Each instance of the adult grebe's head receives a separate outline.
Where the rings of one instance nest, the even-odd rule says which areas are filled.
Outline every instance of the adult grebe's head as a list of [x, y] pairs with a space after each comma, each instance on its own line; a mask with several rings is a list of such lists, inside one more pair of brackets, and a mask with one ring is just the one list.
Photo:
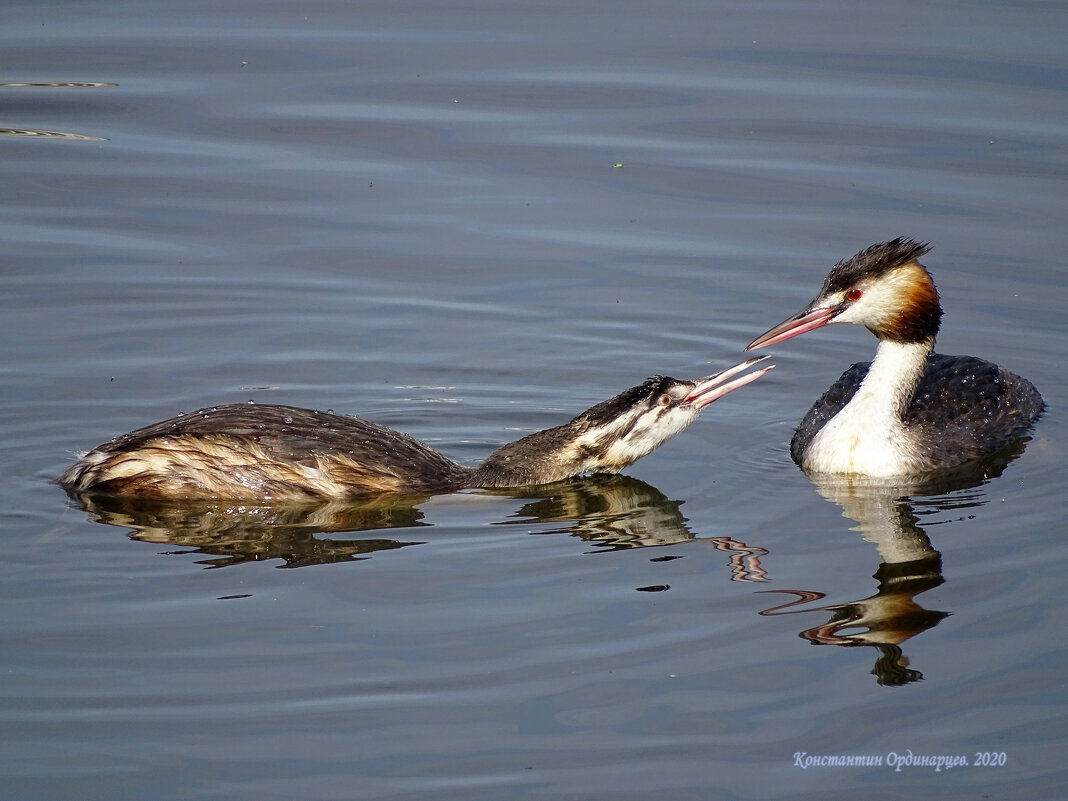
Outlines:
[[826, 325], [836, 323], [854, 323], [864, 325], [878, 338], [904, 344], [932, 342], [938, 331], [942, 312], [937, 291], [929, 273], [917, 260], [930, 250], [929, 244], [899, 238], [888, 242], [876, 244], [833, 266], [816, 298], [796, 314], [763, 334], [748, 345], [746, 350], [766, 347]]

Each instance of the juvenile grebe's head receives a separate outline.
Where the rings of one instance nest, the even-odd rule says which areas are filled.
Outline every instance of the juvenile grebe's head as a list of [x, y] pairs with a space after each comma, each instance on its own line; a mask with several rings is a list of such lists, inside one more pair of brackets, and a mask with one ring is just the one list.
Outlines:
[[574, 447], [586, 451], [600, 463], [598, 469], [621, 469], [671, 439], [695, 420], [703, 409], [716, 400], [764, 375], [772, 366], [728, 380], [767, 357], [756, 357], [708, 377], [693, 381], [653, 375], [641, 384], [593, 407], [574, 419], [571, 424], [578, 434]]
[[904, 344], [932, 342], [938, 331], [942, 312], [937, 291], [929, 273], [917, 260], [930, 250], [929, 244], [898, 238], [891, 241], [870, 246], [849, 259], [835, 264], [827, 276], [818, 296], [798, 313], [761, 335], [748, 345], [746, 350], [769, 346], [832, 323], [854, 323], [864, 325], [878, 338]]
[[655, 376], [583, 412], [567, 424], [535, 433], [499, 448], [476, 471], [474, 484], [498, 487], [544, 484], [591, 472], [618, 472], [674, 437], [698, 417], [702, 409], [723, 396], [757, 379], [770, 370], [771, 366], [743, 375], [737, 375], [767, 356], [748, 360], [711, 376], [694, 381]]

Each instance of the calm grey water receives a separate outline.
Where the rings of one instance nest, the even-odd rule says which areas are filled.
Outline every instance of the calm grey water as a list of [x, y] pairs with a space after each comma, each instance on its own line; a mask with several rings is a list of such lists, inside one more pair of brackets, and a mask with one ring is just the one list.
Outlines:
[[[0, 272], [0, 458], [7, 480], [0, 490], [0, 774], [5, 798], [212, 799], [1063, 799], [1066, 746], [1064, 378], [1068, 175], [1068, 13], [1060, 4], [632, 3], [324, 3], [8, 3], [0, 33]], [[468, 464], [521, 433], [555, 424], [655, 372], [694, 378], [739, 360], [742, 345], [810, 300], [832, 262], [897, 234], [926, 239], [946, 310], [940, 351], [986, 356], [1034, 380], [1051, 406], [1021, 456], [981, 477], [937, 487], [814, 486], [788, 459], [789, 433], [814, 397], [874, 343], [864, 330], [823, 330], [775, 348], [775, 372], [711, 407], [691, 429], [614, 480], [585, 480], [551, 493], [460, 493], [407, 504], [289, 510], [249, 507], [79, 509], [49, 482], [78, 452], [134, 427], [206, 405], [255, 399], [356, 413], [412, 433]], [[890, 764], [909, 756], [965, 756], [968, 768]], [[882, 765], [818, 766], [800, 755], [880, 757]]]

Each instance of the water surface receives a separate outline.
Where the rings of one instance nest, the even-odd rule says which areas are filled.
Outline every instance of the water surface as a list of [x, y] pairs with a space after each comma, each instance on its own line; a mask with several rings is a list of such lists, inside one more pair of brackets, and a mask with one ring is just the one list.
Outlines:
[[[55, 3], [11, 5], [0, 38], [2, 58], [0, 373], [3, 635], [0, 770], [11, 798], [292, 799], [946, 798], [1055, 799], [1065, 787], [1064, 506], [1065, 199], [1068, 105], [1062, 9], [1009, 3], [863, 8], [834, 3], [612, 4], [149, 4]], [[815, 486], [788, 460], [789, 433], [815, 396], [874, 343], [864, 330], [824, 330], [775, 348], [775, 372], [712, 406], [692, 428], [615, 479], [590, 479], [548, 492], [470, 493], [341, 507], [75, 507], [49, 482], [75, 455], [118, 433], [204, 405], [252, 400], [352, 412], [403, 430], [468, 464], [526, 432], [556, 424], [654, 373], [696, 378], [739, 360], [742, 345], [810, 300], [831, 263], [898, 234], [933, 241], [928, 263], [947, 307], [939, 350], [988, 357], [1035, 381], [1051, 407], [1018, 457], [955, 483], [924, 487]], [[885, 764], [910, 751], [916, 755], [1006, 754], [1004, 766], [943, 769]], [[880, 756], [883, 766], [799, 767], [798, 754]]]

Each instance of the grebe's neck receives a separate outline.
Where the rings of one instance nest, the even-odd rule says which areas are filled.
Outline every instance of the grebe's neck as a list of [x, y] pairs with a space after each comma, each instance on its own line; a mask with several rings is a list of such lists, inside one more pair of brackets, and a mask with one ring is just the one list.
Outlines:
[[883, 414], [892, 416], [899, 421], [903, 420], [917, 386], [921, 380], [926, 362], [934, 347], [933, 337], [920, 342], [901, 343], [888, 340], [880, 340], [876, 353], [866, 376], [859, 387], [857, 395], [863, 397], [876, 409], [883, 407]]
[[920, 342], [901, 343], [888, 340], [880, 340], [876, 355], [850, 402], [819, 431], [805, 456], [804, 468], [816, 472], [839, 473], [860, 473], [872, 476], [891, 476], [906, 473], [915, 458], [914, 445], [905, 430], [903, 421], [934, 345], [933, 337]]
[[472, 485], [477, 486], [506, 487], [551, 483], [565, 479], [584, 471], [581, 455], [576, 447], [576, 437], [570, 424], [534, 433], [506, 445], [493, 452], [482, 464], [476, 467]]
[[589, 472], [618, 472], [657, 447], [661, 441], [643, 437], [631, 416], [624, 416], [615, 424], [605, 428], [586, 429], [579, 421], [531, 434], [496, 450], [475, 470], [473, 486], [509, 487], [551, 483]]

